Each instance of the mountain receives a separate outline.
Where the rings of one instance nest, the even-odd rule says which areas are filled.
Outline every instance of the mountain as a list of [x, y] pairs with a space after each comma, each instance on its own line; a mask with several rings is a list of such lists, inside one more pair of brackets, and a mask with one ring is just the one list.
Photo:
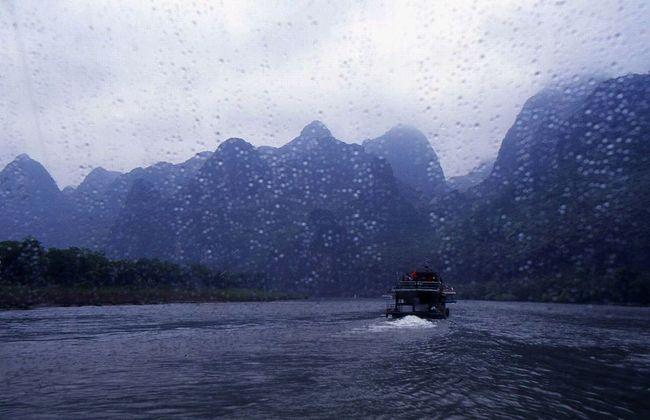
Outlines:
[[[650, 231], [643, 221], [649, 218], [650, 192], [649, 162], [650, 150], [650, 75], [631, 75], [598, 83], [586, 91], [544, 92], [528, 101], [503, 142], [492, 172], [485, 181], [464, 193], [454, 192], [432, 208], [440, 235], [451, 239], [439, 245], [434, 253], [451, 277], [466, 281], [507, 283], [512, 280], [522, 284], [547, 281], [571, 299], [587, 301], [590, 293], [609, 296], [611, 286], [629, 276], [620, 272], [646, 273], [649, 269]], [[532, 286], [516, 298], [527, 299]], [[572, 286], [564, 290], [562, 284]]]
[[558, 197], [560, 219], [558, 223], [562, 232], [579, 233], [580, 263], [595, 265], [596, 269], [607, 270], [613, 267], [627, 267], [647, 271], [650, 267], [650, 262], [646, 256], [650, 254], [650, 229], [645, 221], [650, 219], [650, 75], [630, 75], [600, 83], [583, 105], [568, 121], [563, 127], [557, 147], [558, 173], [548, 186], [548, 191]]
[[210, 152], [203, 152], [180, 164], [173, 164], [165, 162], [160, 162], [148, 167], [135, 169], [127, 173], [108, 171], [102, 168], [97, 168], [90, 172], [77, 189], [67, 192], [66, 196], [73, 203], [74, 211], [70, 216], [69, 227], [69, 233], [71, 245], [79, 245], [91, 248], [104, 249], [108, 246], [109, 233], [123, 208], [130, 192], [137, 181], [144, 181], [153, 189], [168, 197], [178, 193], [187, 182], [192, 179], [211, 154]]
[[[306, 126], [296, 138], [280, 148], [256, 148], [242, 139], [233, 138], [223, 142], [204, 164], [194, 178], [174, 197], [153, 198], [148, 192], [141, 201], [135, 196], [127, 201], [120, 219], [131, 221], [117, 224], [112, 233], [112, 248], [117, 256], [145, 256], [149, 250], [139, 254], [123, 253], [124, 242], [137, 243], [159, 237], [166, 246], [156, 256], [184, 261], [195, 261], [229, 270], [262, 272], [291, 289], [311, 288], [326, 294], [365, 288], [371, 279], [356, 283], [352, 282], [359, 270], [366, 272], [370, 267], [389, 266], [388, 261], [399, 253], [392, 251], [398, 236], [411, 236], [404, 231], [414, 231], [424, 222], [413, 206], [401, 198], [397, 182], [388, 163], [367, 152], [359, 145], [347, 144], [336, 139], [321, 122], [315, 121]], [[152, 224], [151, 229], [138, 229], [137, 214]], [[171, 209], [161, 213], [158, 209]]]
[[201, 152], [184, 162], [177, 164], [173, 164], [166, 162], [159, 162], [151, 166], [143, 168], [137, 168], [119, 178], [111, 187], [115, 191], [128, 192], [134, 181], [139, 179], [143, 179], [150, 183], [152, 187], [158, 190], [165, 195], [170, 196], [180, 191], [186, 183], [192, 179], [211, 155], [211, 152]]
[[59, 222], [61, 215], [65, 213], [65, 201], [63, 195], [50, 175], [44, 167], [24, 153], [7, 165], [0, 173], [0, 237], [7, 239], [21, 239], [27, 236], [34, 236], [50, 244], [60, 244], [64, 241]]
[[429, 202], [433, 197], [446, 191], [445, 177], [436, 154], [425, 135], [415, 128], [404, 125], [399, 125], [377, 138], [363, 141], [363, 146], [366, 151], [376, 156], [386, 159], [390, 164], [396, 178], [415, 191]]
[[166, 252], [169, 246], [175, 243], [172, 232], [167, 225], [163, 225], [159, 223], [166, 220], [173, 210], [163, 198], [162, 194], [146, 179], [135, 179], [126, 199], [123, 207], [110, 227], [109, 242], [106, 248], [109, 253], [117, 254], [121, 257], [129, 259], [142, 258], [171, 258]]
[[450, 190], [457, 190], [463, 192], [479, 184], [489, 176], [494, 166], [494, 160], [486, 160], [481, 162], [478, 166], [473, 168], [468, 174], [451, 177], [447, 180], [447, 184]]
[[39, 163], [31, 158], [26, 154], [20, 154], [0, 172], [0, 185], [2, 189], [0, 193], [3, 200], [25, 200], [30, 199], [51, 200], [56, 198], [60, 192], [55, 182], [45, 168]]
[[[264, 161], [255, 147], [242, 139], [232, 138], [223, 142], [181, 192], [178, 201], [176, 217], [180, 224], [177, 229], [177, 236], [179, 241], [180, 257], [186, 260], [198, 261], [231, 269], [241, 265], [242, 259], [238, 256], [243, 248], [254, 253], [270, 244], [255, 239], [260, 233], [260, 222], [268, 218], [267, 213], [271, 217], [280, 211], [270, 209], [271, 190], [269, 165]], [[169, 222], [170, 228], [177, 225]]]
[[101, 167], [99, 167], [92, 170], [75, 190], [78, 193], [88, 196], [99, 196], [106, 192], [108, 188], [122, 173], [115, 171], [109, 171]]
[[120, 209], [135, 181], [140, 180], [145, 180], [155, 189], [167, 196], [172, 196], [180, 191], [196, 174], [210, 156], [212, 152], [201, 152], [184, 162], [178, 164], [174, 164], [166, 162], [159, 162], [148, 167], [142, 167], [136, 168], [129, 172], [117, 177], [105, 188], [104, 199], [111, 202], [111, 207]]
[[78, 188], [61, 192], [44, 168], [26, 156], [20, 156], [0, 173], [0, 235], [15, 239], [32, 234], [49, 245], [62, 243], [95, 247], [115, 257], [158, 258], [184, 263], [200, 262], [217, 269], [249, 273], [264, 287], [323, 295], [379, 294], [392, 283], [396, 271], [405, 270], [427, 259], [468, 297], [574, 301], [650, 302], [650, 194], [650, 75], [631, 75], [614, 79], [575, 84], [558, 89], [546, 89], [527, 101], [503, 142], [491, 171], [489, 161], [463, 178], [445, 182], [435, 154], [422, 132], [400, 125], [379, 138], [360, 145], [341, 142], [318, 120], [307, 125], [297, 137], [281, 147], [255, 147], [243, 139], [229, 138], [214, 151], [201, 154], [179, 165], [163, 163], [121, 174], [96, 168]]
[[533, 190], [547, 181], [547, 177], [554, 173], [558, 164], [556, 147], [563, 128], [569, 119], [582, 105], [597, 84], [593, 78], [589, 80], [562, 87], [546, 88], [526, 101], [514, 124], [506, 134], [491, 172], [488, 178], [489, 189], [501, 191], [505, 189], [522, 198]]

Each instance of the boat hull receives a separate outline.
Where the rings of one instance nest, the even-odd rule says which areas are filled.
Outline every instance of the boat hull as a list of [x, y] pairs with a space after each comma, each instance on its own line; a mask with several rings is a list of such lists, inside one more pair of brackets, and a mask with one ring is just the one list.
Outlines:
[[427, 319], [444, 319], [449, 317], [449, 309], [445, 308], [445, 313], [442, 314], [437, 312], [431, 311], [415, 311], [407, 312], [397, 311], [390, 309], [386, 310], [386, 317], [398, 318], [402, 318], [408, 316], [416, 316], [420, 318]]
[[440, 276], [425, 265], [425, 267], [408, 274], [403, 275], [389, 295], [383, 295], [386, 302], [385, 313], [386, 317], [400, 318], [411, 315], [427, 319], [439, 319], [449, 317], [449, 311], [445, 304], [455, 302], [455, 291], [451, 288], [445, 286]]

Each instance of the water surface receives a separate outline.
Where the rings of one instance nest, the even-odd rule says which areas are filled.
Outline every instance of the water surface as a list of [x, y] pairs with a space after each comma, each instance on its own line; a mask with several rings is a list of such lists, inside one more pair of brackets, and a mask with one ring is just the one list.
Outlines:
[[305, 416], [321, 418], [362, 416], [415, 418], [420, 417], [648, 417], [650, 412], [650, 309], [526, 303], [462, 302], [451, 306], [452, 315], [448, 320], [426, 321], [410, 317], [395, 322], [379, 316], [383, 302], [374, 300], [312, 301], [61, 308], [0, 312], [0, 418], [50, 417], [80, 417], [278, 417]]

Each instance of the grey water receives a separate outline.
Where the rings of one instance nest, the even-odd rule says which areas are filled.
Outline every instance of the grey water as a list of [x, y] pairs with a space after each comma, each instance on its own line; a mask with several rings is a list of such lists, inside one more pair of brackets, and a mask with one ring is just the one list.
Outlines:
[[450, 319], [430, 321], [409, 317], [394, 321], [381, 317], [382, 301], [372, 300], [264, 302], [258, 303], [220, 303], [135, 306], [55, 308], [0, 312], [0, 418], [13, 418], [238, 417], [277, 418], [286, 417], [345, 418], [362, 416], [382, 418], [515, 417], [589, 418], [611, 416], [627, 418], [650, 416], [650, 308], [463, 301], [451, 306]]

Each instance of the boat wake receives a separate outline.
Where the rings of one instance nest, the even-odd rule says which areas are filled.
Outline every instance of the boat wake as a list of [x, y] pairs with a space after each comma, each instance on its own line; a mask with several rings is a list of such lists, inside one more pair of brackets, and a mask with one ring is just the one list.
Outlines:
[[381, 332], [395, 330], [408, 330], [429, 329], [437, 327], [437, 323], [433, 321], [420, 318], [420, 317], [410, 315], [399, 319], [393, 320], [382, 320], [377, 323], [372, 324], [363, 329], [364, 331], [375, 332]]
[[397, 319], [393, 320], [389, 320], [382, 324], [388, 328], [411, 329], [433, 328], [437, 326], [436, 322], [418, 317], [419, 316], [410, 315], [402, 318]]
[[395, 328], [431, 328], [437, 325], [435, 322], [412, 315], [410, 315], [395, 320], [389, 321], [386, 323]]

